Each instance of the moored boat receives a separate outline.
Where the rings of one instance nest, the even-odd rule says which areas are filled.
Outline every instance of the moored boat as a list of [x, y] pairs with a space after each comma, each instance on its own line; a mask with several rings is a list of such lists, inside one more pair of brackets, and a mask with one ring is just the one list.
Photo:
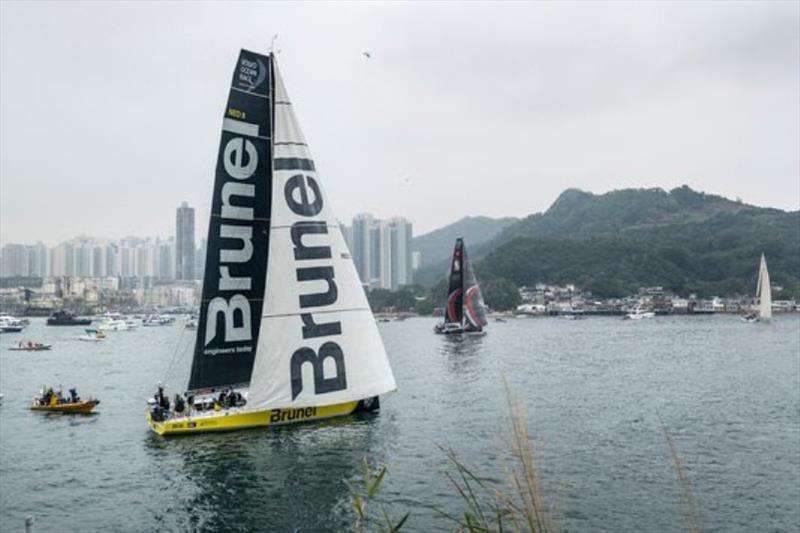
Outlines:
[[90, 325], [92, 321], [92, 318], [77, 317], [67, 311], [62, 310], [54, 313], [48, 318], [46, 322], [48, 326], [77, 326], [84, 325], [82, 326]]
[[130, 329], [128, 325], [124, 319], [115, 319], [105, 318], [97, 325], [97, 329], [103, 331], [127, 331]]
[[434, 333], [447, 335], [464, 333], [471, 334], [485, 334], [485, 329], [488, 324], [485, 307], [479, 285], [473, 269], [469, 261], [463, 239], [459, 237], [456, 241], [451, 261], [447, 303], [443, 322], [437, 324], [434, 328]]
[[8, 315], [0, 315], [0, 333], [14, 333], [21, 332], [25, 328], [25, 324], [20, 320], [12, 316]]
[[142, 325], [147, 327], [160, 326], [166, 326], [170, 325], [175, 321], [170, 317], [163, 315], [150, 315], [143, 319]]
[[171, 402], [161, 387], [145, 412], [147, 423], [156, 434], [169, 435], [239, 429], [309, 421], [351, 414], [357, 410], [374, 411], [379, 407], [379, 396], [396, 388], [382, 341], [335, 216], [331, 211], [273, 57], [242, 51], [235, 69], [223, 123], [209, 227], [205, 276], [193, 360], [185, 396], [177, 395]]
[[640, 320], [647, 319], [655, 317], [655, 312], [646, 310], [639, 304], [633, 311], [626, 314], [623, 318], [633, 320]]

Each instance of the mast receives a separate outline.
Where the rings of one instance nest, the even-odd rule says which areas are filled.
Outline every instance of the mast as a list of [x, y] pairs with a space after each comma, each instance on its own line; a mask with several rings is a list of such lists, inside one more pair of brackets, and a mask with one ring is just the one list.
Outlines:
[[193, 390], [220, 388], [226, 386], [246, 386], [250, 381], [259, 337], [268, 259], [273, 165], [270, 141], [272, 136], [271, 95], [272, 80], [271, 58], [242, 49], [235, 67], [224, 117], [216, 169], [208, 234], [206, 263], [198, 328], [188, 389]]

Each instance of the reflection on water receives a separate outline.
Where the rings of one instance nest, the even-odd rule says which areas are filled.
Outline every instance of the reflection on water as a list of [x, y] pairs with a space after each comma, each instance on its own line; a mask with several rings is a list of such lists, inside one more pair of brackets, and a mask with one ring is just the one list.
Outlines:
[[345, 481], [359, 475], [361, 462], [365, 456], [372, 461], [384, 461], [383, 453], [373, 445], [377, 414], [359, 414], [312, 424], [296, 425], [165, 439], [154, 434], [148, 435], [145, 447], [153, 462], [159, 464], [165, 486], [170, 486], [164, 497], [172, 500], [177, 512], [171, 518], [161, 507], [153, 518], [165, 527], [171, 524], [181, 528], [252, 531], [268, 526], [274, 530], [314, 529], [323, 523], [334, 525], [330, 518], [338, 514], [339, 527], [345, 527], [348, 518], [338, 511], [345, 508], [347, 493]]
[[487, 356], [484, 343], [486, 335], [471, 335], [467, 334], [459, 335], [454, 334], [452, 335], [440, 335], [441, 342], [440, 347], [440, 352], [446, 359], [449, 371], [457, 374], [464, 373], [468, 373], [475, 369], [475, 365], [483, 358]]

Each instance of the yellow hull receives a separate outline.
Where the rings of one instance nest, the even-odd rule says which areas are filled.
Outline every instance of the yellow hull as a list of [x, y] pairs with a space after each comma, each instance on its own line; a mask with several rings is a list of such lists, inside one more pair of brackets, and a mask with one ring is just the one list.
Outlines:
[[75, 403], [59, 404], [51, 406], [49, 405], [32, 405], [31, 410], [37, 411], [66, 413], [85, 414], [90, 413], [95, 406], [99, 404], [99, 400], [85, 400]]
[[258, 427], [280, 425], [318, 420], [329, 418], [350, 415], [356, 408], [359, 402], [353, 401], [327, 406], [268, 410], [247, 412], [235, 411], [219, 411], [208, 413], [203, 413], [195, 416], [170, 419], [160, 422], [153, 420], [150, 411], [146, 411], [146, 418], [151, 430], [160, 435], [174, 435], [200, 433], [218, 431], [230, 431]]

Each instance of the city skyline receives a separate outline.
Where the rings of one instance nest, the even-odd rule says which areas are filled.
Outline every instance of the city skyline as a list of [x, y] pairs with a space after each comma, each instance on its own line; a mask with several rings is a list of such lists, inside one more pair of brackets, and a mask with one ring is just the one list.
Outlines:
[[[421, 234], [466, 215], [523, 216], [543, 211], [564, 188], [575, 187], [596, 193], [628, 187], [674, 187], [682, 184], [761, 206], [798, 209], [800, 164], [796, 148], [800, 141], [800, 50], [797, 45], [800, 5], [793, 3], [732, 3], [719, 10], [708, 4], [507, 4], [503, 9], [470, 3], [455, 10], [420, 4], [409, 10], [390, 5], [197, 4], [3, 3], [0, 21], [0, 226], [3, 241], [62, 240], [74, 234], [101, 232], [114, 239], [135, 226], [142, 234], [155, 234], [171, 222], [167, 210], [180, 198], [197, 207], [197, 221], [207, 220], [222, 111], [231, 61], [242, 47], [263, 51], [276, 33], [279, 62], [335, 214], [344, 221], [367, 208], [382, 218], [403, 212]], [[153, 126], [156, 117], [171, 132], [169, 143]], [[345, 36], [333, 22], [346, 19], [349, 30]], [[175, 23], [187, 30], [175, 40]], [[238, 20], [237, 25], [218, 25], [221, 19]], [[45, 56], [48, 68], [33, 68]], [[36, 39], [30, 39], [30, 27], [38, 28]]]
[[[206, 239], [195, 240], [195, 209], [184, 200], [175, 210], [175, 235], [148, 237], [128, 236], [118, 239], [79, 235], [50, 246], [39, 240], [33, 243], [0, 242], [0, 277], [74, 277], [78, 278], [127, 277], [145, 277], [167, 281], [202, 280], [206, 258]], [[414, 261], [411, 244], [413, 236], [412, 223], [405, 218], [397, 216], [381, 220], [368, 212], [354, 216], [350, 227], [341, 222], [340, 227], [363, 285], [369, 289], [376, 288], [395, 289], [413, 282]], [[361, 224], [361, 239], [354, 239], [354, 229]]]

